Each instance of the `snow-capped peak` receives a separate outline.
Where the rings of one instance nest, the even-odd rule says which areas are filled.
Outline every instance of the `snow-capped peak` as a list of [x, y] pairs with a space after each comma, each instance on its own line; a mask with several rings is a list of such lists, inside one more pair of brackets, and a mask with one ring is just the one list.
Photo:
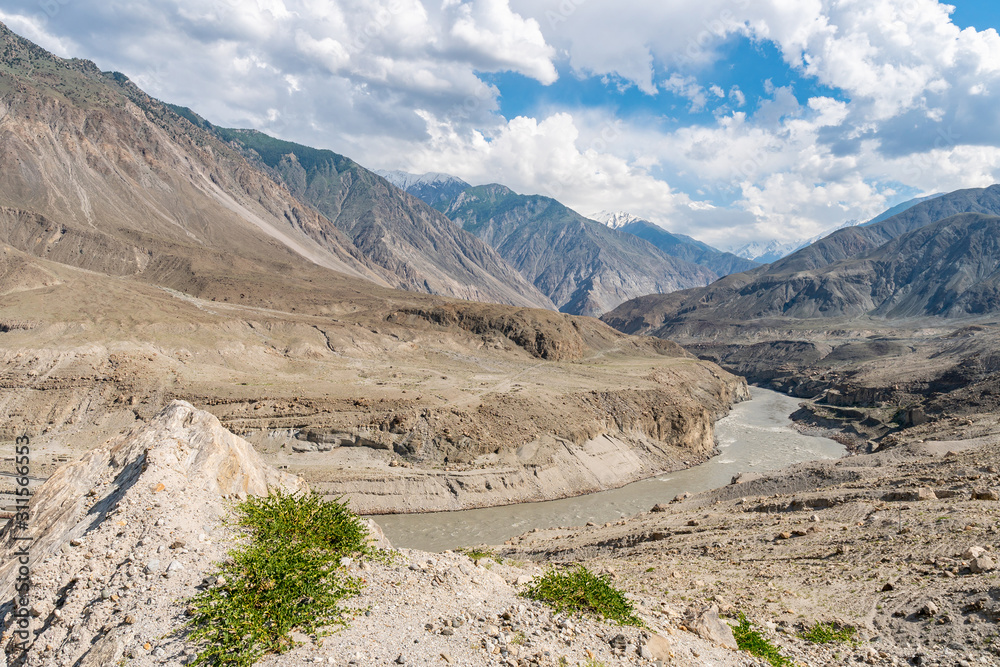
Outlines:
[[395, 186], [405, 191], [417, 185], [430, 185], [437, 186], [454, 183], [464, 184], [462, 180], [448, 174], [436, 172], [430, 172], [422, 174], [414, 174], [402, 171], [394, 170], [376, 170], [375, 173], [388, 181]]
[[641, 221], [642, 219], [630, 213], [621, 211], [615, 212], [601, 211], [590, 218], [604, 224], [613, 229], [619, 229], [631, 223]]

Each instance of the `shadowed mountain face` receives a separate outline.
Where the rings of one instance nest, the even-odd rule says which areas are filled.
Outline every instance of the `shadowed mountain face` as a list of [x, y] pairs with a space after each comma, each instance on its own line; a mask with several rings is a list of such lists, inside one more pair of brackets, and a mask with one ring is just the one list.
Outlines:
[[552, 199], [540, 196], [522, 196], [501, 185], [473, 187], [460, 195], [445, 212], [455, 223], [491, 245], [526, 278], [555, 303], [562, 312], [596, 316], [635, 296], [652, 292], [663, 293], [709, 283], [718, 276], [708, 269], [667, 255], [649, 243], [630, 234], [614, 230], [578, 214]]
[[934, 316], [953, 318], [995, 312], [1000, 305], [990, 297], [995, 288], [997, 259], [987, 235], [996, 228], [996, 215], [1000, 214], [1000, 185], [983, 189], [963, 190], [926, 201], [882, 222], [841, 230], [782, 260], [750, 272], [729, 276], [706, 288], [644, 297], [622, 305], [603, 319], [614, 327], [631, 333], [654, 332], [658, 335], [703, 335], [756, 320], [768, 320], [851, 317], [869, 314], [887, 318]]

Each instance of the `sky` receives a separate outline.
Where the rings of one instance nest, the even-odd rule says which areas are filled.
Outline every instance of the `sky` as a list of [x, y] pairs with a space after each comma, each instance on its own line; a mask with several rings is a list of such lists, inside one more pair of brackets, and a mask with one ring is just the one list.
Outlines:
[[899, 202], [922, 195], [1000, 182], [1000, 8], [994, 0], [966, 0], [950, 5], [931, 0], [456, 0], [3, 0], [0, 22], [58, 55], [91, 59], [103, 70], [118, 70], [158, 99], [190, 107], [217, 125], [258, 128], [275, 136], [348, 155], [369, 168], [447, 172], [474, 184], [500, 182], [522, 193], [552, 196], [585, 215], [623, 210], [720, 247], [731, 248], [750, 241], [806, 239], [851, 220], [867, 220]]

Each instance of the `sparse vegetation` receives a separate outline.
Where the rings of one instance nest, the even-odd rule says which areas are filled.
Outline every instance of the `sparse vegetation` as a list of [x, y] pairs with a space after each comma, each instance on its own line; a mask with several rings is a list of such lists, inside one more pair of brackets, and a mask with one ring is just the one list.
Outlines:
[[788, 658], [782, 655], [778, 649], [773, 644], [754, 629], [745, 615], [740, 613], [738, 625], [733, 626], [733, 633], [739, 649], [765, 660], [774, 667], [793, 667], [794, 663]]
[[311, 635], [325, 636], [324, 628], [346, 624], [354, 612], [343, 604], [361, 592], [363, 581], [346, 573], [339, 560], [343, 557], [375, 556], [376, 552], [369, 544], [368, 530], [359, 517], [348, 509], [346, 502], [325, 500], [316, 494], [292, 495], [278, 492], [266, 497], [252, 497], [238, 504], [231, 521], [245, 532], [246, 540], [229, 552], [229, 560], [222, 564], [217, 574], [223, 581], [192, 598], [191, 640], [208, 644], [197, 656], [195, 663], [217, 666], [247, 667], [268, 654], [285, 652], [294, 646], [289, 634], [294, 630]]
[[501, 558], [497, 555], [495, 551], [486, 547], [472, 547], [470, 548], [466, 548], [458, 549], [458, 553], [462, 553], [477, 564], [482, 560], [489, 559], [494, 561], [499, 564], [503, 564]]
[[835, 642], [844, 643], [855, 643], [856, 628], [849, 626], [839, 627], [831, 623], [824, 623], [816, 622], [812, 627], [799, 633], [801, 638], [812, 643], [822, 644]]
[[620, 591], [613, 587], [605, 576], [597, 576], [581, 565], [575, 569], [563, 572], [552, 570], [541, 578], [529, 589], [524, 593], [525, 597], [544, 602], [552, 607], [558, 612], [573, 612], [588, 613], [603, 619], [613, 620], [621, 625], [642, 626], [643, 622], [635, 616], [632, 602]]

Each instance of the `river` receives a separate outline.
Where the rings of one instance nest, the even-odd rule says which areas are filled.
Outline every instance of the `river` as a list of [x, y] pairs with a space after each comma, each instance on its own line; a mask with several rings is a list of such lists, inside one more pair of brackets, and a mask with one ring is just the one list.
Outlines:
[[582, 526], [589, 522], [603, 523], [647, 511], [655, 504], [668, 501], [684, 492], [696, 493], [727, 485], [737, 473], [774, 471], [796, 463], [839, 458], [845, 454], [845, 448], [833, 440], [801, 434], [793, 428], [788, 416], [798, 408], [798, 400], [769, 390], [751, 387], [752, 400], [735, 406], [731, 414], [716, 423], [716, 439], [721, 453], [707, 462], [689, 469], [661, 475], [613, 490], [561, 500], [452, 512], [382, 516], [374, 517], [394, 546], [434, 552], [482, 544], [501, 544], [508, 539], [537, 527]]

